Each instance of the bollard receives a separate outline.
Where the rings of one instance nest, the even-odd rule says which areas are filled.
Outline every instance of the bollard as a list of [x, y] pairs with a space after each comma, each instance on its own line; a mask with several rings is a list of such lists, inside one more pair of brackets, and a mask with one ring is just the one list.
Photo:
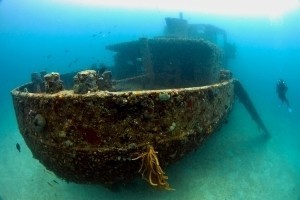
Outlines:
[[74, 88], [73, 86], [74, 93], [79, 94], [85, 94], [89, 92], [94, 92], [98, 90], [97, 79], [98, 81], [98, 75], [96, 71], [94, 70], [87, 70], [79, 72], [74, 76]]
[[63, 83], [61, 79], [60, 81], [60, 74], [55, 72], [51, 72], [53, 73], [46, 74], [44, 77], [45, 83], [45, 92], [48, 93], [52, 93], [50, 94], [56, 93], [63, 90]]
[[105, 71], [100, 75], [99, 79], [98, 84], [100, 90], [110, 90], [108, 91], [112, 90], [113, 86], [112, 81], [112, 72], [110, 71]]
[[31, 74], [31, 79], [33, 90], [32, 92], [34, 93], [38, 93], [42, 92], [42, 87], [43, 81], [39, 73], [35, 72]]

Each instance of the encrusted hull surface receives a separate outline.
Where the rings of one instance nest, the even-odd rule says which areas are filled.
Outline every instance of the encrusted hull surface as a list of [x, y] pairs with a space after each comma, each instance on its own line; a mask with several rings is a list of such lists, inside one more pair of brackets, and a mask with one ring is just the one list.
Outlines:
[[234, 96], [234, 82], [230, 80], [208, 86], [178, 89], [138, 91], [120, 92], [93, 92], [86, 94], [75, 94], [70, 90], [64, 90], [54, 94], [38, 93], [31, 93], [24, 88], [30, 88], [30, 84], [22, 86], [12, 91], [13, 101], [20, 131], [27, 144], [35, 157], [48, 169], [52, 171], [58, 176], [66, 180], [81, 183], [95, 183], [110, 184], [127, 181], [137, 176], [141, 163], [137, 160], [131, 160], [146, 151], [148, 145], [153, 146], [157, 154], [161, 166], [165, 166], [174, 162], [199, 146], [205, 139], [222, 125], [232, 107]]

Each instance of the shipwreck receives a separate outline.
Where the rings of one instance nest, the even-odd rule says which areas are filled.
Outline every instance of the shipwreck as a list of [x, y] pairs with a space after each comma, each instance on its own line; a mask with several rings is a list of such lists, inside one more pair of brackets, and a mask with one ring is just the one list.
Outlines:
[[[211, 41], [204, 37], [189, 35], [203, 25], [189, 26], [183, 18], [173, 19], [167, 18], [166, 36], [154, 38], [141, 38], [137, 40], [106, 46], [108, 50], [115, 52], [115, 65], [109, 69], [102, 65], [88, 70], [65, 74], [40, 72], [31, 74], [31, 82], [18, 87], [12, 91], [13, 102], [20, 132], [35, 158], [62, 179], [79, 183], [92, 183], [110, 185], [117, 183], [130, 181], [139, 174], [153, 186], [172, 189], [162, 168], [179, 160], [185, 155], [198, 147], [207, 138], [223, 125], [232, 108], [236, 94], [240, 98], [253, 118], [262, 129], [265, 135], [270, 135], [256, 111], [248, 95], [239, 81], [233, 79], [231, 72], [223, 68], [226, 63], [222, 49]], [[225, 34], [219, 28], [217, 33]]]

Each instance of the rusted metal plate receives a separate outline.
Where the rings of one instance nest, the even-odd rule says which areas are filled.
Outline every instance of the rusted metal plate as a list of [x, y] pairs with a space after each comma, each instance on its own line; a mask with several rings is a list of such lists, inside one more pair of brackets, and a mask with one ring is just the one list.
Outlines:
[[50, 170], [63, 179], [80, 183], [97, 183], [110, 184], [129, 180], [137, 175], [141, 163], [131, 159], [136, 157], [151, 144], [158, 153], [158, 157], [162, 166], [170, 164], [179, 159], [192, 150], [196, 148], [211, 134], [222, 125], [232, 107], [234, 96], [234, 82], [230, 80], [208, 86], [177, 89], [118, 92], [97, 91], [84, 94], [74, 94], [74, 90], [63, 90], [55, 94], [39, 93], [31, 93], [29, 88], [33, 88], [31, 83], [12, 90], [13, 101], [19, 127], [21, 133], [34, 156]]

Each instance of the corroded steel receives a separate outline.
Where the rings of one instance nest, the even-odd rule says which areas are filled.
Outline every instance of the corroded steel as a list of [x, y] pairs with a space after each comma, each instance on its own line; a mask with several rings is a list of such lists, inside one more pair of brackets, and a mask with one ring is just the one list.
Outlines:
[[158, 154], [161, 166], [165, 166], [179, 159], [192, 150], [199, 146], [206, 138], [222, 125], [232, 107], [234, 96], [234, 85], [232, 80], [222, 82], [208, 86], [177, 89], [138, 91], [118, 92], [96, 91], [85, 94], [74, 94], [74, 90], [64, 90], [54, 94], [40, 93], [31, 93], [32, 83], [17, 88], [12, 91], [13, 101], [19, 128], [21, 133], [34, 156], [50, 170], [63, 179], [80, 183], [96, 183], [111, 184], [129, 180], [136, 176], [140, 167], [140, 163], [133, 159], [146, 150], [148, 145], [152, 145]]

